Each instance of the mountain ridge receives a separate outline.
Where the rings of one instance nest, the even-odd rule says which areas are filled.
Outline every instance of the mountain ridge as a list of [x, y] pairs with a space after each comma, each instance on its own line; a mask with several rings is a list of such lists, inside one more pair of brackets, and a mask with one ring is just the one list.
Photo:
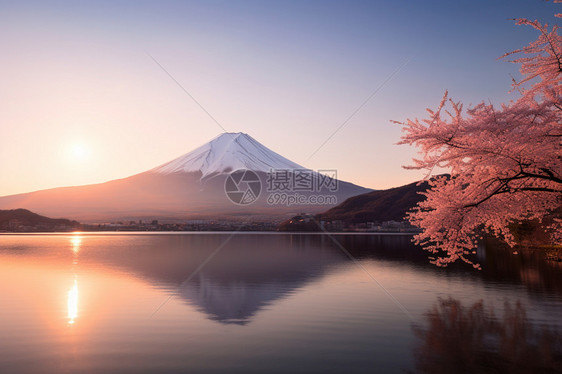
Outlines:
[[324, 212], [317, 215], [317, 219], [327, 221], [341, 220], [345, 223], [359, 223], [389, 221], [403, 221], [406, 213], [407, 212], [425, 198], [421, 193], [426, 191], [430, 187], [428, 181], [420, 181], [384, 190], [378, 190], [355, 196], [349, 198], [340, 204]]
[[[327, 190], [298, 193], [306, 197], [315, 194], [333, 194], [337, 199], [321, 204], [298, 203], [293, 205], [271, 204], [267, 199], [265, 189], [271, 169], [308, 170], [318, 177], [319, 173], [303, 167], [270, 150], [248, 135], [241, 133], [224, 133], [196, 149], [157, 167], [131, 176], [96, 184], [56, 188], [0, 197], [0, 209], [25, 208], [46, 216], [68, 216], [86, 223], [105, 222], [113, 220], [162, 219], [177, 221], [188, 219], [221, 219], [232, 218], [236, 220], [277, 221], [301, 212], [319, 213], [350, 197], [371, 190], [338, 179], [338, 189], [334, 192]], [[231, 172], [241, 168], [253, 170], [261, 182], [261, 195], [251, 204], [237, 204], [230, 200], [225, 187]]]

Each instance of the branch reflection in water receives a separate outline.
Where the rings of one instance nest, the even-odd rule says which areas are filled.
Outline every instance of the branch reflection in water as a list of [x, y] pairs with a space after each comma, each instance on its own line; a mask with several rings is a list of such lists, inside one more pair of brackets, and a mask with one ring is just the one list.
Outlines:
[[426, 326], [417, 325], [412, 327], [417, 340], [414, 352], [416, 373], [562, 373], [562, 337], [556, 327], [543, 325], [534, 326], [529, 321], [525, 307], [520, 303], [505, 302], [502, 315], [498, 317], [491, 305], [485, 306], [483, 300], [466, 307], [458, 300], [450, 297], [446, 299], [440, 298], [436, 303], [425, 315]]

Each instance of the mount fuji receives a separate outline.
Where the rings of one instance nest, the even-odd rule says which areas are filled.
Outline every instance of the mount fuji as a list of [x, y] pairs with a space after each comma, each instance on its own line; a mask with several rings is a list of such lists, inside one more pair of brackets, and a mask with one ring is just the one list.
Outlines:
[[[301, 212], [316, 213], [324, 211], [349, 198], [372, 190], [339, 180], [336, 191], [316, 191], [317, 194], [336, 196], [337, 201], [326, 204], [272, 204], [267, 201], [268, 193], [264, 192], [269, 173], [273, 170], [301, 171], [305, 170], [315, 177], [321, 175], [293, 162], [264, 146], [249, 135], [242, 133], [224, 133], [198, 148], [156, 168], [125, 178], [98, 184], [50, 189], [15, 195], [0, 197], [0, 209], [25, 208], [47, 216], [68, 217], [85, 222], [104, 222], [109, 220], [156, 219], [174, 221], [189, 219], [262, 220], [279, 220]], [[229, 177], [235, 175], [234, 170], [251, 170], [254, 182], [260, 184], [262, 193], [253, 194], [257, 197], [251, 204], [234, 204], [225, 191]], [[303, 196], [310, 196], [315, 192], [298, 192]]]
[[268, 172], [272, 169], [306, 169], [267, 148], [250, 136], [243, 133], [224, 133], [198, 148], [165, 164], [151, 170], [152, 172], [164, 174], [200, 172], [203, 179], [207, 177], [240, 169], [247, 169], [256, 172]]

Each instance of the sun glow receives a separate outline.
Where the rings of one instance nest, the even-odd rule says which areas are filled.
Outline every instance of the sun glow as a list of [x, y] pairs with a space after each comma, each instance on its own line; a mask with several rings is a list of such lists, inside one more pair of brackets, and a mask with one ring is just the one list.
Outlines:
[[87, 160], [90, 156], [90, 149], [83, 143], [76, 143], [68, 147], [67, 155], [69, 159], [75, 162], [82, 162]]

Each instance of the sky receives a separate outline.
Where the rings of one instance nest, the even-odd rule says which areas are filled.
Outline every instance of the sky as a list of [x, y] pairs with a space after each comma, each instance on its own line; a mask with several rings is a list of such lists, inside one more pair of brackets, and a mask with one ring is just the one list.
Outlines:
[[401, 126], [390, 121], [426, 116], [425, 108], [436, 108], [446, 89], [454, 100], [475, 105], [483, 100], [498, 104], [516, 98], [510, 91], [511, 77], [519, 77], [518, 66], [497, 58], [504, 53], [521, 47], [538, 37], [534, 29], [515, 25], [511, 19], [522, 17], [556, 23], [554, 16], [562, 6], [541, 0], [493, 1], [187, 1], [5, 2], [0, 1], [0, 83], [0, 196], [54, 187], [98, 183], [146, 171], [190, 151], [226, 131], [248, 133], [264, 145], [295, 162], [312, 169], [337, 169], [339, 179], [376, 189], [402, 185], [422, 178], [423, 172], [402, 169], [416, 156], [417, 149], [400, 144]]

